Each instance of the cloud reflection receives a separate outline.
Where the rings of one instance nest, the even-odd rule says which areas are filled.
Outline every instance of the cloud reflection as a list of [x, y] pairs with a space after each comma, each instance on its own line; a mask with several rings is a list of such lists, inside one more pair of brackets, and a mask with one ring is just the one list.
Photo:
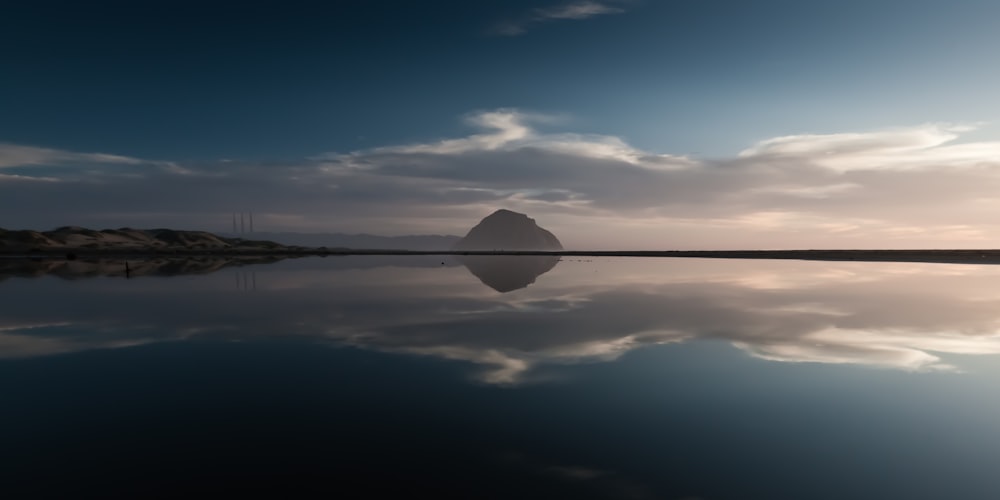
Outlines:
[[256, 267], [257, 291], [235, 290], [230, 271], [164, 280], [10, 280], [0, 284], [0, 299], [10, 306], [0, 319], [0, 357], [26, 357], [173, 340], [205, 338], [239, 340], [290, 335], [359, 348], [467, 362], [477, 367], [475, 378], [486, 383], [511, 385], [537, 380], [557, 365], [612, 361], [633, 350], [652, 345], [710, 339], [724, 340], [755, 357], [772, 361], [862, 365], [911, 371], [958, 370], [962, 367], [953, 355], [1000, 354], [1000, 290], [996, 289], [999, 267], [969, 265], [669, 259], [607, 259], [594, 262], [565, 261], [529, 287], [498, 295], [461, 268], [385, 258], [380, 267], [371, 267], [371, 259], [347, 259], [306, 259]]

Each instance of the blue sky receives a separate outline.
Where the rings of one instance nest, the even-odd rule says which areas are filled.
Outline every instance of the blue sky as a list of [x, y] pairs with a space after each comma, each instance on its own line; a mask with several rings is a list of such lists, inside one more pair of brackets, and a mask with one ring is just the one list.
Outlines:
[[222, 231], [232, 210], [254, 210], [263, 229], [278, 230], [460, 234], [496, 207], [524, 211], [576, 248], [644, 248], [995, 246], [1000, 244], [993, 190], [999, 182], [1000, 69], [992, 62], [1000, 42], [1000, 3], [988, 1], [875, 0], [862, 2], [609, 0], [412, 2], [376, 1], [216, 3], [194, 2], [23, 2], [5, 7], [0, 32], [0, 228], [46, 228], [69, 223], [99, 227], [169, 226]]

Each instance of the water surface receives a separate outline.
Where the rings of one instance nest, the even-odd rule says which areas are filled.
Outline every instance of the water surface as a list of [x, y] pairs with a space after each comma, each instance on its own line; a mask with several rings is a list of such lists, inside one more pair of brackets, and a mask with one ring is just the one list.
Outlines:
[[9, 272], [0, 284], [0, 438], [2, 487], [13, 498], [85, 496], [151, 497], [205, 492], [345, 496], [410, 495], [419, 492], [455, 498], [993, 498], [1000, 494], [1000, 480], [992, 469], [1000, 458], [1000, 403], [993, 397], [1000, 349], [1000, 267], [975, 265], [621, 258], [505, 258], [357, 257], [295, 259], [266, 265], [186, 265], [125, 279], [113, 262], [81, 273]]

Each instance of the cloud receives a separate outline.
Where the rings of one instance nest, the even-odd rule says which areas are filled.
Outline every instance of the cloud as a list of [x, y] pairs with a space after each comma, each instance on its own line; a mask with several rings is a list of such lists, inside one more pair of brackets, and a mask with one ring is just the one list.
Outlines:
[[270, 230], [339, 231], [390, 234], [462, 234], [480, 218], [500, 207], [529, 213], [571, 248], [648, 248], [991, 247], [1000, 243], [1000, 228], [993, 215], [1000, 210], [1000, 141], [962, 142], [972, 126], [929, 124], [863, 132], [794, 135], [762, 140], [733, 157], [700, 159], [644, 150], [617, 136], [565, 132], [565, 119], [516, 109], [498, 109], [471, 113], [465, 120], [473, 130], [469, 135], [345, 152], [333, 152], [285, 162], [206, 161], [181, 164], [120, 156], [5, 145], [0, 151], [5, 167], [0, 178], [0, 227], [53, 227], [66, 224], [107, 227], [166, 226], [226, 231], [233, 210], [253, 210], [260, 227]]
[[524, 34], [531, 26], [547, 22], [561, 20], [581, 20], [604, 15], [624, 13], [625, 9], [621, 5], [626, 2], [617, 1], [580, 0], [544, 8], [536, 8], [519, 20], [504, 22], [494, 27], [492, 33], [504, 36], [518, 36]]
[[88, 163], [138, 165], [151, 162], [146, 160], [118, 155], [99, 153], [82, 153], [45, 148], [5, 143], [0, 143], [0, 168], [70, 164]]
[[522, 141], [535, 134], [529, 125], [530, 121], [545, 118], [538, 115], [530, 115], [514, 110], [501, 110], [477, 113], [466, 118], [467, 123], [478, 128], [488, 130], [483, 134], [475, 134], [465, 138], [445, 140], [433, 143], [385, 147], [371, 150], [375, 153], [393, 153], [406, 154], [410, 153], [451, 154], [466, 153], [472, 151], [493, 151]]
[[48, 182], [58, 182], [59, 178], [53, 177], [31, 176], [18, 175], [0, 174], [0, 182]]
[[448, 156], [488, 152], [507, 153], [535, 149], [585, 158], [616, 160], [636, 164], [641, 160], [653, 163], [660, 161], [664, 163], [690, 164], [686, 158], [667, 155], [654, 155], [636, 150], [619, 138], [610, 136], [569, 134], [540, 134], [531, 125], [538, 123], [558, 123], [557, 117], [525, 112], [515, 109], [501, 109], [472, 114], [465, 119], [468, 124], [485, 132], [458, 139], [449, 139], [433, 142], [383, 147], [360, 151], [346, 155], [328, 154], [317, 158], [337, 161], [366, 160], [370, 166], [371, 160], [380, 157], [435, 155]]
[[1000, 158], [1000, 142], [947, 145], [965, 132], [973, 131], [975, 127], [943, 124], [929, 124], [923, 126], [864, 133], [851, 133], [816, 135], [800, 135], [780, 137], [763, 141], [739, 154], [743, 158], [799, 159], [841, 172], [856, 170], [914, 169], [939, 167], [943, 165], [956, 167], [995, 162], [996, 158]]

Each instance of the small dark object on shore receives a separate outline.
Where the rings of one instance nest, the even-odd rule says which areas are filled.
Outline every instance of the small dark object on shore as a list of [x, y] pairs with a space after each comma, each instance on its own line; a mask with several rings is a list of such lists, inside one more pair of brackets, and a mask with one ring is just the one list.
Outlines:
[[66, 259], [71, 261], [77, 259], [77, 255], [74, 253], [71, 252], [66, 254]]

